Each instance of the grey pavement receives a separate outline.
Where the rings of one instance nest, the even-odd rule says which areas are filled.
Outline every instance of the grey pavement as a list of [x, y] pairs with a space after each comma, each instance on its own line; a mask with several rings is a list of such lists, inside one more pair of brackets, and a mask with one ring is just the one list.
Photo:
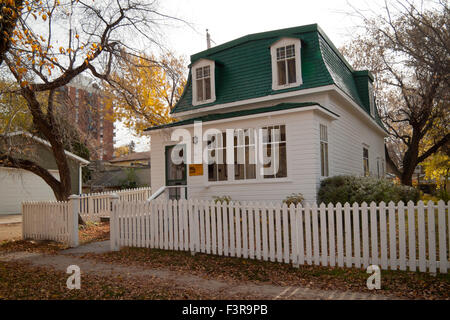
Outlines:
[[0, 214], [0, 225], [3, 224], [8, 224], [21, 223], [22, 221], [22, 215], [20, 214], [9, 214], [3, 215], [5, 214]]

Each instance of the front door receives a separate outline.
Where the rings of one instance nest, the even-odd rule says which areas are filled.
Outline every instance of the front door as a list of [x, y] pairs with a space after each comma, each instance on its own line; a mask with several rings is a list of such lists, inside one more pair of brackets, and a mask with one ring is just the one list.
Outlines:
[[[177, 146], [166, 146], [165, 152], [166, 164], [166, 186], [187, 186], [187, 168], [185, 160], [180, 163], [174, 163], [172, 153], [174, 153], [175, 157], [181, 159], [185, 159], [185, 146], [175, 145]], [[176, 199], [187, 198], [187, 188], [169, 188], [169, 199]]]

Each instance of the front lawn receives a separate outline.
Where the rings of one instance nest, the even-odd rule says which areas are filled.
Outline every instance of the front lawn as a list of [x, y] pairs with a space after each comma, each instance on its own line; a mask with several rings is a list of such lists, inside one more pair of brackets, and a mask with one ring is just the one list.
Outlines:
[[111, 277], [104, 277], [87, 274], [82, 275], [81, 287], [80, 291], [76, 289], [70, 290], [66, 287], [66, 282], [69, 275], [64, 272], [46, 268], [29, 266], [29, 264], [16, 262], [0, 262], [0, 300], [7, 299], [53, 300], [54, 299], [62, 300], [71, 299], [94, 299], [98, 300], [107, 299], [217, 299], [243, 299], [251, 297], [214, 295], [212, 292], [189, 288], [180, 288], [171, 282], [152, 277], [141, 277], [125, 278], [118, 275]]
[[[97, 259], [103, 262], [146, 267], [146, 268], [167, 269], [189, 273], [211, 279], [224, 280], [238, 284], [247, 281], [255, 283], [267, 283], [285, 286], [299, 286], [317, 289], [366, 292], [373, 292], [367, 289], [366, 281], [369, 276], [364, 270], [353, 268], [337, 268], [304, 265], [296, 268], [289, 264], [203, 254], [191, 256], [190, 252], [166, 251], [157, 249], [135, 248], [123, 248], [119, 251], [102, 254], [87, 254], [82, 257]], [[384, 295], [391, 295], [411, 299], [450, 299], [450, 274], [438, 274], [434, 276], [426, 273], [382, 270], [381, 275], [381, 281], [382, 289], [374, 292]]]

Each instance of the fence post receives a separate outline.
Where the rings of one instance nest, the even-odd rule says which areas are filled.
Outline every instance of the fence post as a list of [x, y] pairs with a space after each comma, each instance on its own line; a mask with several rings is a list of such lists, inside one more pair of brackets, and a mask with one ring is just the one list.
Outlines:
[[116, 209], [116, 205], [120, 197], [116, 194], [112, 194], [109, 198], [111, 202], [110, 221], [110, 250], [113, 251], [119, 251], [119, 238], [118, 213]]
[[72, 221], [69, 225], [71, 228], [69, 235], [70, 235], [69, 244], [70, 247], [76, 247], [79, 245], [78, 226], [78, 219], [80, 204], [79, 199], [81, 198], [77, 195], [72, 195], [68, 197], [69, 201], [69, 208], [71, 208], [72, 212], [70, 213], [68, 218], [73, 220]]

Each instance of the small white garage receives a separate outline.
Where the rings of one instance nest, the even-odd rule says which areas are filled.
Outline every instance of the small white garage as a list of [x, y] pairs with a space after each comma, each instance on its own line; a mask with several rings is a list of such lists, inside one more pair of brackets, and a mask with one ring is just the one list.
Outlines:
[[[55, 200], [54, 193], [44, 180], [35, 174], [25, 170], [19, 169], [0, 167], [0, 214], [17, 214], [21, 213], [21, 203], [24, 201], [42, 201]], [[49, 170], [58, 180], [60, 178], [57, 170]]]
[[[21, 214], [21, 205], [23, 201], [47, 201], [56, 199], [52, 190], [48, 184], [39, 176], [27, 170], [2, 166], [0, 162], [0, 215], [9, 214]], [[59, 180], [59, 172], [51, 150], [51, 146], [48, 142], [37, 137], [27, 132], [15, 132], [7, 135], [10, 140], [16, 147], [21, 146], [27, 149], [27, 154], [33, 155], [33, 161], [50, 172], [53, 176]], [[88, 161], [66, 150], [65, 153], [67, 157], [69, 166], [73, 194], [80, 194], [82, 189], [82, 167], [88, 165]]]

